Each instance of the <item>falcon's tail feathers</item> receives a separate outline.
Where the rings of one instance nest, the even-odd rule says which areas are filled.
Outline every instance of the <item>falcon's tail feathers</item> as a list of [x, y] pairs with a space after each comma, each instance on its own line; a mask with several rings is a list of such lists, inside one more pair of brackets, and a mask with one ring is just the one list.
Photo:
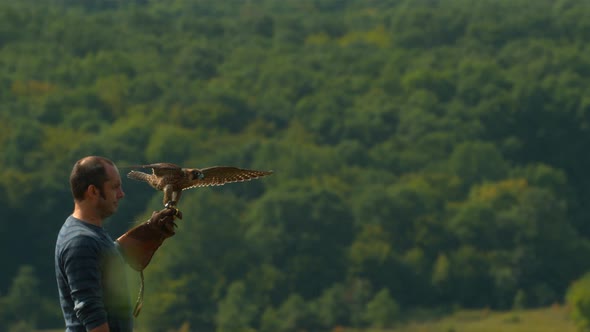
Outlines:
[[132, 170], [127, 175], [127, 177], [132, 179], [140, 181], [149, 182], [148, 180], [150, 175], [146, 173], [141, 172]]

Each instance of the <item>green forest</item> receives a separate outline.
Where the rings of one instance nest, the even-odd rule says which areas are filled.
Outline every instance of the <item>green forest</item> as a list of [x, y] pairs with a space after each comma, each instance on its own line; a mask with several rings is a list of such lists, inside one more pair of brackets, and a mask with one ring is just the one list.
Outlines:
[[[63, 328], [54, 270], [54, 245], [60, 227], [74, 207], [67, 178], [75, 161], [87, 155], [105, 155], [120, 167], [125, 195], [118, 212], [105, 225], [113, 239], [162, 208], [162, 193], [125, 177], [124, 166], [169, 161], [189, 168], [225, 165], [275, 171], [261, 180], [186, 191], [179, 206], [184, 215], [174, 236], [166, 241], [145, 271], [146, 289], [144, 308], [135, 325], [141, 331], [283, 332], [396, 327], [407, 318], [449, 313], [458, 308], [503, 310], [544, 307], [564, 302], [570, 285], [590, 270], [590, 93], [590, 2], [571, 0], [279, 0], [210, 1], [206, 0], [0, 0], [0, 210], [1, 268], [0, 279], [0, 330]], [[130, 269], [129, 278], [134, 302], [140, 277]]]

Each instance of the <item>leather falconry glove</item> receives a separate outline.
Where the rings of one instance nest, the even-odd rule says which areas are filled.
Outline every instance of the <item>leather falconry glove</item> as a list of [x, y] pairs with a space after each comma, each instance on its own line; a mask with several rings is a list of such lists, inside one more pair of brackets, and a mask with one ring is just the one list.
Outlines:
[[173, 220], [177, 217], [182, 220], [182, 215], [180, 211], [172, 208], [166, 208], [159, 211], [154, 211], [150, 219], [131, 229], [121, 236], [116, 240], [122, 249], [125, 258], [128, 264], [134, 269], [140, 272], [148, 265], [157, 249], [161, 246], [164, 240], [176, 234], [174, 228], [176, 225]]
[[157, 249], [161, 246], [165, 239], [175, 235], [174, 227], [177, 227], [174, 222], [175, 218], [182, 219], [182, 213], [175, 208], [166, 208], [159, 211], [154, 211], [150, 219], [131, 229], [121, 236], [116, 241], [122, 249], [123, 255], [127, 263], [134, 269], [140, 272], [141, 280], [140, 293], [133, 313], [136, 318], [139, 313], [143, 304], [144, 282], [143, 271], [150, 262]]

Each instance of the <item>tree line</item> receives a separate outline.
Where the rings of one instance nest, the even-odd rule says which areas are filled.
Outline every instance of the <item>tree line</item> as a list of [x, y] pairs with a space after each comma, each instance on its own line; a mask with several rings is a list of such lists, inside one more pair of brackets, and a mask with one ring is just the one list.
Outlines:
[[[117, 162], [124, 178], [125, 165], [167, 161], [194, 168], [223, 164], [276, 171], [271, 177], [247, 183], [194, 190], [183, 195], [180, 207], [184, 215], [176, 236], [165, 243], [146, 271], [147, 293], [138, 328], [149, 332], [182, 327], [205, 331], [326, 331], [338, 326], [386, 328], [402, 323], [402, 316], [427, 310], [440, 313], [457, 307], [502, 309], [543, 306], [564, 301], [568, 286], [589, 270], [589, 187], [590, 100], [589, 5], [579, 1], [467, 0], [413, 1], [304, 0], [225, 2], [168, 0], [160, 1], [0, 1], [0, 29], [0, 206], [6, 213], [0, 226], [0, 236], [7, 249], [0, 253], [4, 271], [0, 276], [0, 326], [60, 327], [61, 321], [53, 268], [53, 246], [60, 226], [73, 208], [67, 180], [74, 161], [88, 154], [103, 155]], [[114, 238], [161, 207], [161, 195], [143, 184], [124, 179], [125, 199], [106, 227]]]

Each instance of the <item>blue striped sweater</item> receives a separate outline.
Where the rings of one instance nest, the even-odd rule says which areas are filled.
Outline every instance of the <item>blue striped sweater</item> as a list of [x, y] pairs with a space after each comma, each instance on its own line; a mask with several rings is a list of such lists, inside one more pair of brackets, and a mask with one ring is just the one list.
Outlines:
[[61, 306], [64, 317], [67, 332], [85, 332], [108, 322], [111, 332], [131, 332], [133, 328], [131, 305], [125, 273], [125, 263], [116, 244], [105, 230], [101, 227], [86, 223], [69, 215], [58, 234], [55, 250], [55, 269]]

